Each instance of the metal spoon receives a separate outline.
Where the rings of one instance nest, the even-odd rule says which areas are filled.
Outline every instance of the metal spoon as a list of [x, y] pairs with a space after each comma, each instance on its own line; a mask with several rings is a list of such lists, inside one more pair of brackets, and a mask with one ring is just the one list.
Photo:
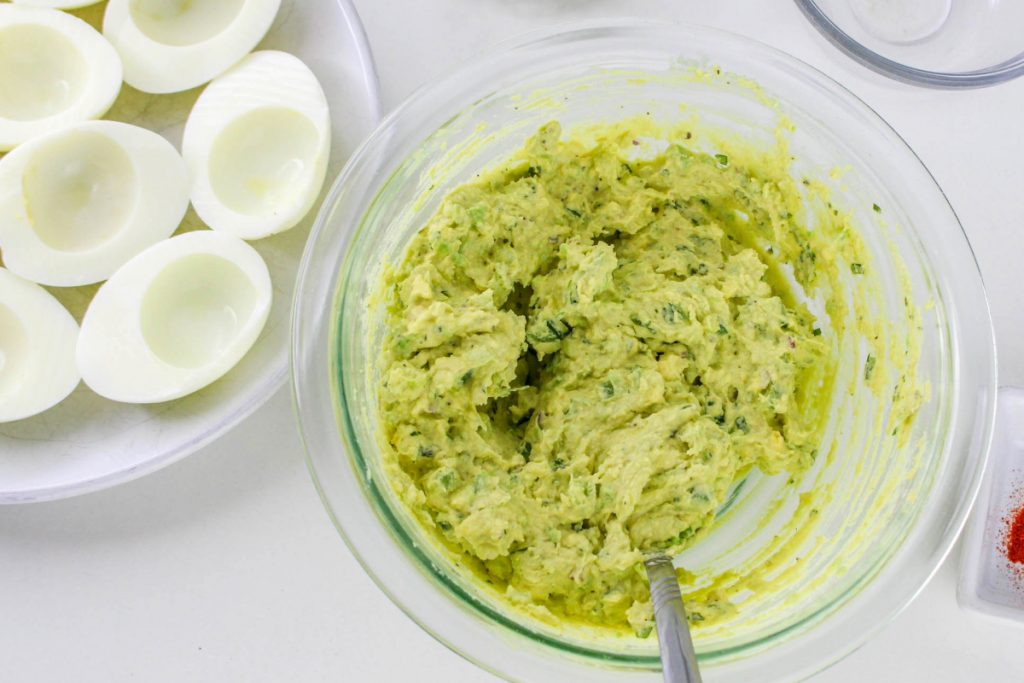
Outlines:
[[675, 570], [670, 558], [663, 553], [650, 553], [645, 556], [645, 565], [650, 586], [664, 679], [666, 683], [701, 683], [701, 678]]

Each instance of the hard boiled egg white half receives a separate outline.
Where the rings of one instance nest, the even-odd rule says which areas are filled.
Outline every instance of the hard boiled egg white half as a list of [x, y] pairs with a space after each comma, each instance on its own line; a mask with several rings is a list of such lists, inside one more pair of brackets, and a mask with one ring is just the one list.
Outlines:
[[268, 269], [259, 254], [248, 244], [232, 236], [204, 230], [181, 235], [154, 245], [131, 260], [100, 288], [84, 318], [76, 352], [78, 367], [86, 384], [100, 395], [116, 401], [132, 403], [154, 403], [176, 399], [199, 390], [227, 373], [252, 347], [266, 322], [273, 298]]
[[20, 276], [49, 286], [77, 286], [99, 282], [110, 277], [121, 265], [146, 248], [172, 235], [188, 209], [188, 180], [184, 161], [170, 143], [154, 132], [128, 124], [106, 121], [92, 121], [69, 127], [24, 143], [0, 161], [0, 246], [6, 266]]
[[0, 151], [6, 151], [33, 137], [66, 125], [100, 117], [110, 108], [119, 93], [122, 80], [121, 61], [116, 52], [102, 36], [84, 21], [54, 9], [0, 4]]
[[72, 392], [80, 380], [75, 361], [75, 347], [79, 332], [78, 325], [68, 311], [44, 289], [0, 267], [0, 423], [27, 418], [44, 411], [57, 404]]
[[202, 85], [237, 63], [256, 46], [269, 30], [279, 9], [281, 0], [110, 0], [104, 16], [103, 33], [119, 52], [124, 63], [124, 80], [133, 87], [148, 93], [159, 94], [183, 91]]
[[192, 179], [191, 199], [196, 212], [211, 228], [246, 239], [257, 239], [292, 228], [312, 209], [324, 182], [330, 150], [330, 115], [325, 95], [313, 72], [297, 57], [277, 50], [252, 53], [238, 65], [211, 83], [199, 98], [187, 122], [183, 138], [182, 151]]

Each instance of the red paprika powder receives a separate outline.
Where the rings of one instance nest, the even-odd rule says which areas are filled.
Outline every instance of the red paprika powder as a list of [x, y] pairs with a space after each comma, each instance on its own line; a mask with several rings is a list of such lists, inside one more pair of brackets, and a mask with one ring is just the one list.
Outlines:
[[1004, 550], [1007, 558], [1011, 563], [1024, 565], [1024, 504], [1021, 504], [1018, 508], [1010, 513], [1005, 520], [1006, 525]]

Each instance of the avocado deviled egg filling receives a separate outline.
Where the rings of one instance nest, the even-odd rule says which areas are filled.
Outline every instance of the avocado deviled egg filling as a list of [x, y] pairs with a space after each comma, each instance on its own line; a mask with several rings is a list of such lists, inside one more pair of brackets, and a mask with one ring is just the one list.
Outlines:
[[[750, 472], [802, 474], [814, 463], [828, 416], [844, 310], [837, 279], [867, 267], [856, 233], [823, 220], [811, 231], [800, 192], [809, 190], [791, 177], [786, 154], [729, 156], [703, 151], [682, 127], [654, 135], [651, 121], [627, 121], [565, 132], [554, 122], [543, 126], [520, 151], [446, 196], [436, 214], [411, 241], [403, 262], [386, 273], [380, 292], [387, 308], [377, 396], [384, 466], [394, 491], [435, 540], [463, 567], [497, 591], [508, 605], [549, 623], [576, 624], [647, 636], [653, 623], [642, 553], [656, 549], [675, 555], [705, 535], [736, 485]], [[687, 606], [699, 622], [731, 608], [705, 596], [705, 603]], [[825, 322], [807, 304], [816, 292], [825, 298]]]

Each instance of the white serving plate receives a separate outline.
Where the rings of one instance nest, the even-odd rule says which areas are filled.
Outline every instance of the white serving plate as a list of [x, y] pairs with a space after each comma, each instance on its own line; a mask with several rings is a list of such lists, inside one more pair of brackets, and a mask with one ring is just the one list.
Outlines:
[[[31, 419], [0, 425], [0, 504], [53, 500], [107, 488], [150, 473], [186, 456], [235, 427], [279, 389], [286, 379], [291, 303], [296, 273], [310, 227], [317, 213], [315, 208], [296, 229], [253, 243], [267, 262], [273, 279], [275, 299], [266, 328], [249, 354], [224, 378], [196, 394], [174, 402], [148, 406], [118, 404], [102, 399], [82, 384], [59, 406]], [[276, 22], [260, 48], [285, 50], [298, 56], [310, 66], [324, 87], [331, 109], [333, 141], [328, 177], [321, 201], [344, 162], [381, 118], [378, 87], [372, 56], [360, 20], [350, 0], [284, 0]], [[141, 125], [161, 133], [179, 148], [185, 120], [201, 89], [161, 97], [143, 94], [126, 87], [106, 118]], [[51, 291], [80, 319], [96, 287]], [[98, 27], [105, 3], [75, 12]], [[190, 209], [182, 231], [201, 226], [198, 219]]]

